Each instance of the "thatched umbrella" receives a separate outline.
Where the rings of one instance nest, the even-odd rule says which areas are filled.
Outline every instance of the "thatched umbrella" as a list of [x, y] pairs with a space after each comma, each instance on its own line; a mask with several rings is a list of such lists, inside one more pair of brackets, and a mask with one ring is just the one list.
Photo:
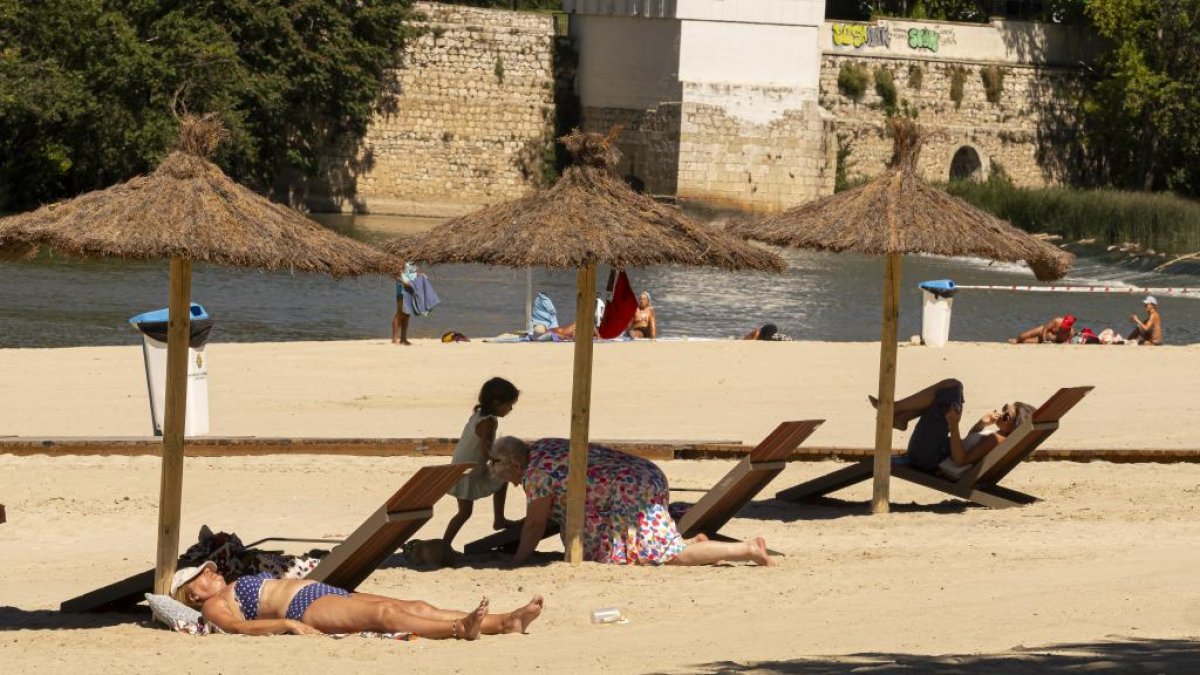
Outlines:
[[0, 254], [9, 258], [27, 255], [41, 247], [83, 258], [170, 259], [168, 349], [158, 541], [155, 592], [166, 593], [178, 556], [185, 416], [192, 261], [258, 269], [318, 272], [341, 278], [369, 273], [398, 275], [400, 262], [375, 249], [332, 232], [292, 209], [276, 204], [235, 183], [207, 159], [225, 134], [215, 115], [182, 117], [178, 147], [149, 175], [0, 220]]
[[1072, 262], [1073, 256], [926, 183], [917, 173], [916, 166], [922, 140], [919, 128], [912, 121], [895, 119], [891, 125], [894, 138], [894, 154], [885, 173], [863, 186], [759, 219], [729, 223], [728, 230], [743, 236], [781, 246], [837, 252], [849, 251], [886, 256], [877, 421], [875, 439], [873, 512], [887, 512], [894, 399], [901, 255], [919, 253], [950, 256], [973, 256], [1000, 261], [1026, 261], [1040, 280], [1061, 279]]
[[577, 270], [576, 324], [566, 531], [567, 559], [574, 565], [582, 560], [582, 532], [591, 390], [593, 314], [596, 266], [603, 263], [618, 268], [664, 265], [708, 266], [728, 270], [781, 271], [785, 265], [777, 255], [712, 228], [692, 222], [678, 210], [631, 190], [614, 170], [620, 156], [613, 143], [617, 130], [607, 136], [576, 131], [561, 139], [574, 160], [552, 187], [448, 221], [425, 234], [396, 240], [383, 248], [406, 260], [427, 264], [472, 263], [519, 268], [539, 267]]

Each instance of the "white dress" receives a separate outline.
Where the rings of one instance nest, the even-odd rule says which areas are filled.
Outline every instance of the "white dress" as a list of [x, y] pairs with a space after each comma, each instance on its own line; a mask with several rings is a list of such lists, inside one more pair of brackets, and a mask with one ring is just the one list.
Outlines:
[[477, 465], [460, 479], [447, 493], [457, 498], [471, 501], [492, 495], [505, 487], [505, 480], [491, 476], [483, 455], [483, 441], [476, 433], [476, 426], [484, 419], [497, 419], [491, 415], [484, 415], [479, 411], [475, 411], [465, 426], [453, 454], [452, 463], [473, 463]]

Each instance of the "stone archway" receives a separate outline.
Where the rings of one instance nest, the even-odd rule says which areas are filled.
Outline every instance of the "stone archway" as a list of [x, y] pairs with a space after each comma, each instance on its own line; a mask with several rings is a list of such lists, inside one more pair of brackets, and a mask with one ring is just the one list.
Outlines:
[[987, 177], [987, 169], [977, 150], [972, 146], [964, 145], [956, 151], [950, 164], [949, 177], [950, 181], [961, 180], [984, 181]]

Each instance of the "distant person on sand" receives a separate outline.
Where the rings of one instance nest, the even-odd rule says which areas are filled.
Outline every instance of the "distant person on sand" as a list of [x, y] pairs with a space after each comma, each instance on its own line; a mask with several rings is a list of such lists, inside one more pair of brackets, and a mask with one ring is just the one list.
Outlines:
[[392, 344], [411, 345], [407, 338], [410, 315], [415, 314], [426, 316], [440, 301], [425, 275], [418, 272], [414, 264], [406, 263], [403, 271], [396, 282], [396, 311], [392, 323]]
[[1054, 343], [1061, 344], [1068, 343], [1075, 334], [1074, 326], [1076, 319], [1073, 315], [1068, 314], [1064, 316], [1056, 317], [1044, 324], [1030, 329], [1013, 338], [1009, 338], [1008, 342], [1014, 344], [1043, 343]]
[[522, 633], [539, 616], [544, 604], [542, 596], [536, 596], [526, 605], [510, 613], [489, 615], [487, 597], [471, 612], [443, 610], [422, 601], [411, 601], [364, 593], [354, 593], [311, 580], [276, 579], [267, 574], [242, 576], [230, 584], [218, 573], [214, 562], [208, 561], [201, 566], [181, 569], [174, 576], [171, 587], [171, 597], [201, 611], [205, 619], [227, 633], [254, 635], [296, 634], [300, 635], [339, 634], [359, 632], [401, 633], [411, 632], [423, 638], [475, 640], [482, 634]]
[[457, 498], [458, 511], [449, 522], [442, 538], [448, 547], [472, 513], [474, 500], [492, 495], [494, 515], [493, 527], [499, 531], [513, 524], [504, 518], [507, 485], [505, 481], [493, 477], [489, 471], [488, 466], [498, 426], [498, 418], [508, 415], [519, 398], [519, 391], [510, 381], [497, 377], [485, 381], [480, 391], [477, 404], [463, 430], [453, 456], [452, 463], [474, 463], [475, 467], [458, 481], [447, 493]]
[[1163, 333], [1161, 319], [1155, 296], [1146, 296], [1143, 302], [1147, 315], [1145, 321], [1140, 320], [1136, 314], [1129, 316], [1136, 327], [1127, 338], [1132, 341], [1136, 340], [1139, 345], [1149, 345], [1154, 346], [1161, 345], [1163, 340]]
[[658, 333], [655, 309], [651, 303], [651, 297], [649, 292], [643, 291], [638, 298], [638, 306], [628, 331], [630, 338], [657, 338]]
[[[716, 564], [723, 561], [751, 561], [761, 565], [774, 565], [762, 537], [745, 542], [712, 542], [702, 535], [690, 540], [683, 539], [668, 511], [669, 490], [666, 478], [660, 468], [648, 460], [592, 443], [588, 450], [586, 478], [586, 501], [582, 536], [584, 560], [610, 564], [660, 565], [667, 564], [688, 566]], [[553, 520], [561, 526], [564, 522], [569, 443], [566, 439], [547, 438], [528, 444], [514, 437], [504, 437], [497, 440], [492, 452], [492, 471], [495, 476], [523, 488], [527, 497], [526, 516], [514, 562], [520, 565], [530, 557], [543, 537], [548, 521]]]
[[[910, 421], [917, 419], [917, 424], [909, 440], [907, 454], [908, 461], [918, 469], [934, 473], [942, 462], [948, 459], [956, 466], [970, 465], [980, 460], [996, 447], [1021, 424], [1031, 419], [1034, 409], [1028, 404], [1020, 402], [1005, 403], [1002, 407], [985, 414], [963, 436], [959, 426], [964, 399], [962, 383], [955, 379], [946, 379], [894, 403], [893, 428], [905, 431]], [[867, 396], [873, 407], [878, 408], [878, 400], [872, 396]], [[990, 433], [983, 433], [991, 425], [997, 429]]]

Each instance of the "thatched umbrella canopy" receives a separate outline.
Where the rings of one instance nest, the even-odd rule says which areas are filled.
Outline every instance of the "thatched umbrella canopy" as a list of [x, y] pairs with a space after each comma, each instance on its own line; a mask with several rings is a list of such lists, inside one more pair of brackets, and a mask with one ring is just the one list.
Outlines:
[[519, 268], [538, 267], [578, 270], [575, 348], [566, 526], [568, 560], [574, 565], [582, 560], [582, 531], [591, 389], [593, 313], [596, 265], [605, 263], [615, 268], [661, 265], [705, 266], [729, 270], [783, 271], [785, 264], [777, 255], [716, 229], [693, 222], [682, 213], [628, 187], [615, 170], [620, 154], [613, 144], [616, 130], [607, 136], [576, 131], [560, 139], [574, 160], [552, 187], [448, 221], [425, 234], [397, 239], [383, 248], [405, 260], [427, 264], [472, 263]]
[[83, 258], [170, 259], [168, 349], [158, 547], [155, 592], [165, 592], [174, 573], [178, 549], [186, 396], [186, 369], [190, 316], [191, 263], [199, 262], [276, 271], [319, 272], [341, 278], [370, 273], [397, 275], [403, 264], [384, 253], [326, 229], [300, 213], [270, 201], [235, 183], [208, 159], [226, 133], [214, 115], [182, 117], [178, 145], [152, 173], [124, 183], [45, 206], [31, 212], [0, 219], [0, 256], [10, 258], [28, 255], [42, 247]]
[[885, 280], [880, 382], [875, 452], [875, 484], [873, 511], [887, 512], [897, 343], [898, 291], [901, 254], [929, 254], [949, 256], [972, 256], [1001, 261], [1026, 261], [1040, 280], [1060, 279], [1070, 266], [1074, 256], [926, 183], [915, 170], [922, 142], [921, 131], [912, 121], [893, 119], [894, 154], [885, 173], [860, 187], [755, 220], [731, 222], [727, 229], [739, 235], [781, 246], [837, 252], [850, 251], [887, 257]]

